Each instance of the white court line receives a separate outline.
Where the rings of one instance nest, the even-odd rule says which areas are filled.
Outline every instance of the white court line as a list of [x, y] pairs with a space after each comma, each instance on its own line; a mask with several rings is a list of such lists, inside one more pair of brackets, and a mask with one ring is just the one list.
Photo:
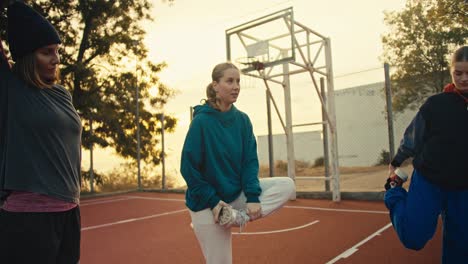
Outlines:
[[[91, 205], [101, 204], [135, 199], [153, 200], [168, 201], [185, 202], [185, 199], [163, 198], [148, 197], [138, 196], [126, 196], [116, 199], [111, 199], [85, 203], [80, 205], [81, 207]], [[178, 213], [185, 211], [189, 211], [186, 209], [181, 210], [159, 214], [147, 216], [145, 217], [128, 219], [106, 224], [99, 225], [82, 228], [81, 230], [84, 231], [106, 227], [116, 225], [137, 221]], [[354, 210], [348, 209], [337, 209], [316, 207], [298, 206], [284, 206], [285, 208], [298, 209], [315, 210], [330, 211], [343, 212], [366, 213], [389, 214], [385, 211]], [[276, 230], [272, 231], [256, 232], [232, 233], [235, 235], [257, 235], [278, 233], [287, 232], [304, 228], [319, 222], [319, 220], [300, 226], [292, 228]]]
[[168, 201], [172, 201], [185, 202], [185, 199], [166, 198], [160, 198], [150, 197], [134, 196], [126, 196], [134, 199], [138, 199], [153, 200], [157, 200]]
[[134, 197], [124, 197], [122, 198], [114, 199], [100, 200], [92, 202], [80, 203], [80, 207], [91, 205], [100, 204], [109, 203], [113, 202], [122, 201], [126, 200], [135, 199]]
[[333, 259], [326, 263], [327, 264], [332, 264], [343, 258], [346, 258], [350, 256], [356, 252], [357, 250], [358, 252], [358, 247], [364, 244], [376, 236], [381, 235], [381, 231], [382, 232], [392, 226], [392, 223], [390, 223], [388, 224], [371, 235], [365, 239], [360, 242], [349, 249], [345, 251]]
[[255, 235], [270, 234], [286, 232], [292, 231], [304, 228], [317, 223], [319, 222], [319, 220], [315, 220], [317, 221], [314, 221], [304, 225], [292, 228], [276, 230], [272, 231], [254, 232], [244, 232], [240, 233], [234, 232], [231, 234], [236, 235]]
[[92, 202], [93, 201], [82, 203], [81, 202], [80, 207], [91, 205], [109, 203], [114, 202], [127, 200], [134, 199], [138, 199], [155, 200], [170, 201], [185, 202], [185, 199], [181, 199], [165, 198], [154, 198], [150, 197], [132, 196], [123, 196], [122, 198], [112, 199], [100, 200]]
[[340, 209], [326, 208], [316, 207], [298, 206], [284, 206], [284, 208], [302, 209], [315, 210], [329, 211], [344, 212], [363, 213], [367, 213], [384, 214], [388, 214], [388, 211], [381, 211], [363, 210], [345, 209]]
[[84, 231], [96, 229], [110, 226], [128, 223], [131, 222], [139, 221], [168, 215], [180, 213], [186, 211], [187, 211], [187, 209], [184, 209], [175, 211], [167, 212], [148, 216], [137, 218], [133, 218], [119, 221], [111, 223], [104, 224], [100, 225], [92, 226], [82, 228], [81, 231]]
[[[344, 209], [325, 208], [319, 207], [297, 206], [284, 206], [284, 208], [300, 209], [313, 210], [332, 211], [341, 212], [364, 213], [387, 214], [388, 214], [388, 211], [380, 211], [366, 210]], [[168, 201], [185, 202], [185, 199], [165, 198], [148, 197], [138, 196], [124, 196], [124, 198], [110, 200], [91, 202], [85, 203], [80, 204], [81, 208], [83, 206], [98, 204], [107, 203], [126, 200], [133, 199], [156, 200], [164, 201]]]

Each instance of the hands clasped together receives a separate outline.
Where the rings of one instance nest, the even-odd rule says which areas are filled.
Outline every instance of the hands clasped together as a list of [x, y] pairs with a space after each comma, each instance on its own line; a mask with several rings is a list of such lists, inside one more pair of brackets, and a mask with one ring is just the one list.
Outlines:
[[[247, 203], [246, 206], [246, 212], [250, 219], [250, 221], [253, 221], [261, 217], [262, 211], [261, 204], [259, 203]], [[219, 216], [222, 208], [224, 207], [228, 207], [232, 208], [232, 206], [221, 200], [219, 202], [212, 210], [215, 222], [218, 223], [219, 221]]]

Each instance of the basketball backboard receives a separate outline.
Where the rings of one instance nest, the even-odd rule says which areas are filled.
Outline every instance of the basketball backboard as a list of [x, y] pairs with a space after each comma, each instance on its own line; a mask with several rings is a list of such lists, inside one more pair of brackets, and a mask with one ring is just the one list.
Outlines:
[[238, 65], [243, 73], [250, 73], [287, 62], [294, 61], [295, 57], [293, 45], [293, 34], [294, 30], [293, 9], [289, 8], [262, 17], [240, 25], [226, 30], [227, 60], [233, 62]]

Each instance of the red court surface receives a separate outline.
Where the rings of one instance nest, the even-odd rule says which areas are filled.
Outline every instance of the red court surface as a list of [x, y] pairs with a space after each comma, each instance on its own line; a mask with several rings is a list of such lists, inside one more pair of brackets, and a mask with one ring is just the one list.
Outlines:
[[[233, 263], [294, 263], [363, 264], [372, 263], [419, 264], [440, 263], [441, 253], [441, 230], [440, 226], [434, 238], [420, 251], [407, 250], [401, 245], [390, 223], [388, 213], [383, 202], [343, 201], [337, 203], [327, 200], [298, 199], [287, 203], [285, 207], [270, 216], [248, 224], [240, 235], [237, 229], [233, 229]], [[190, 226], [190, 215], [185, 206], [183, 194], [146, 193], [129, 193], [120, 195], [99, 198], [83, 199], [81, 204], [82, 228], [81, 264], [123, 263], [127, 264], [164, 263], [205, 263], [195, 236]]]

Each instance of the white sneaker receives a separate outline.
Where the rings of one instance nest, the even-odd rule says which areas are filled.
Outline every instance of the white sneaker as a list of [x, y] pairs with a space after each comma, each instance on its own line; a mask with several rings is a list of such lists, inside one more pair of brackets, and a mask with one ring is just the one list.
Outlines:
[[242, 229], [247, 223], [250, 219], [245, 210], [238, 210], [234, 209], [231, 207], [223, 206], [220, 211], [218, 220], [220, 225], [225, 228], [229, 228], [233, 226], [240, 227], [240, 231], [242, 231]]

